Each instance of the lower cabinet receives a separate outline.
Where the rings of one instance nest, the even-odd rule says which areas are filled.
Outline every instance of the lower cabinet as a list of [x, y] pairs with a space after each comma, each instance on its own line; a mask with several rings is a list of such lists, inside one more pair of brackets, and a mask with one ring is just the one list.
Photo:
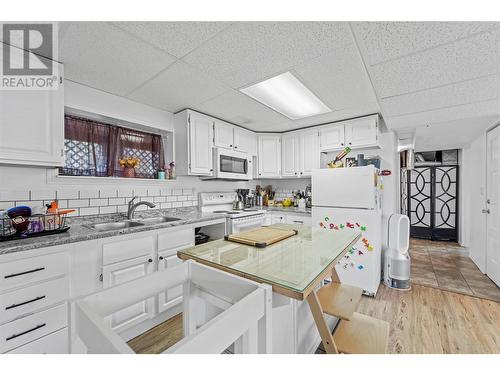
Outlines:
[[[153, 272], [153, 254], [149, 256], [144, 256], [116, 263], [103, 267], [103, 287], [107, 288], [124, 283], [131, 280], [145, 276]], [[152, 318], [154, 315], [154, 298], [152, 297], [128, 307], [113, 314], [107, 318], [112, 329], [118, 332], [124, 331], [135, 325]]]
[[[158, 295], [158, 305], [159, 313], [165, 311], [182, 302], [182, 286], [178, 286], [168, 290]], [[160, 254], [159, 258], [158, 271], [174, 267], [182, 262], [182, 260], [178, 258], [176, 254], [168, 255], [162, 255]]]
[[68, 328], [64, 328], [60, 330], [47, 335], [29, 343], [7, 352], [7, 354], [69, 354], [68, 337]]
[[273, 212], [268, 214], [270, 218], [270, 224], [284, 223], [288, 224], [299, 225], [305, 225], [312, 226], [312, 219], [310, 215], [303, 215], [281, 212]]

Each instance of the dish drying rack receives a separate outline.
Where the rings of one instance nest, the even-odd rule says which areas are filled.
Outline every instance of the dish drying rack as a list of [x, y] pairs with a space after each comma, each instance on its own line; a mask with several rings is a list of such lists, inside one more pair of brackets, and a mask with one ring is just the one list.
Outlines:
[[[30, 216], [18, 216], [13, 218], [8, 217], [0, 218], [0, 241], [5, 241], [50, 235], [61, 233], [68, 231], [70, 227], [66, 225], [66, 221], [67, 213], [48, 213], [44, 214], [38, 214]], [[15, 221], [20, 217], [22, 217], [27, 224], [19, 223]]]

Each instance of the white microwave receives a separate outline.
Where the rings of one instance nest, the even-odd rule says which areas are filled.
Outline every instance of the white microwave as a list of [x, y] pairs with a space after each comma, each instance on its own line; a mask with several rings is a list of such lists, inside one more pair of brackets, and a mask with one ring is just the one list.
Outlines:
[[214, 148], [214, 172], [213, 176], [207, 177], [202, 177], [202, 179], [217, 179], [240, 180], [252, 180], [252, 158], [245, 152], [234, 151], [221, 148]]

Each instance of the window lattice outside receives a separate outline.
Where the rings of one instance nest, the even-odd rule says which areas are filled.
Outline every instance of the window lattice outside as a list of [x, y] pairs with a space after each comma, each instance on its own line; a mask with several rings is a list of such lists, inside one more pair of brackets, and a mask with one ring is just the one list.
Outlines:
[[135, 168], [137, 177], [148, 178], [154, 178], [156, 171], [154, 166], [159, 164], [159, 153], [152, 153], [151, 151], [132, 148], [124, 148], [124, 153], [123, 157], [131, 157], [138, 158], [140, 161], [139, 165]]
[[[92, 144], [88, 142], [65, 139], [65, 167], [63, 168], [64, 174], [77, 175], [106, 175], [106, 162], [103, 153], [103, 149], [102, 145], [95, 143]], [[93, 147], [95, 149], [96, 161], [90, 156], [89, 149]]]

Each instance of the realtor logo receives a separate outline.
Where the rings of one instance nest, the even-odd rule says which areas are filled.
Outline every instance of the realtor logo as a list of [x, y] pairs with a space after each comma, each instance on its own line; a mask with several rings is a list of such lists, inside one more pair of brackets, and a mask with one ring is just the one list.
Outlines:
[[58, 76], [57, 50], [56, 25], [52, 23], [5, 23], [1, 25], [1, 37], [2, 45], [0, 89], [9, 90], [48, 90], [57, 88], [60, 80]]

